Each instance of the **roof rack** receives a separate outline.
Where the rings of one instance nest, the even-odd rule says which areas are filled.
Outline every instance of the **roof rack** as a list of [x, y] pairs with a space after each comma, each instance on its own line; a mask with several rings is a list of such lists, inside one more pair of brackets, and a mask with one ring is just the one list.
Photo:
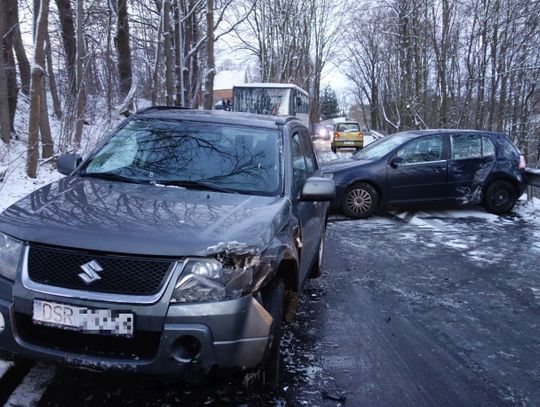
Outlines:
[[296, 120], [300, 120], [298, 117], [294, 116], [280, 116], [276, 118], [275, 123], [277, 125], [284, 125], [290, 121]]
[[177, 106], [171, 106], [159, 105], [157, 106], [153, 106], [137, 111], [137, 113], [145, 113], [155, 111], [179, 110], [191, 110], [190, 108]]

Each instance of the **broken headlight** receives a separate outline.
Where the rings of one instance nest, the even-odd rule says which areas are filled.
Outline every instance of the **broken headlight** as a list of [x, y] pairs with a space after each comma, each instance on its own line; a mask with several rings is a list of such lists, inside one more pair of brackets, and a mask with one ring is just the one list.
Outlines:
[[177, 282], [170, 302], [177, 303], [212, 302], [230, 300], [240, 298], [244, 292], [249, 291], [253, 280], [253, 269], [250, 261], [232, 262], [224, 262], [214, 259], [193, 259], [188, 262]]
[[14, 239], [7, 235], [0, 233], [0, 276], [8, 279], [14, 281], [23, 245], [21, 241]]

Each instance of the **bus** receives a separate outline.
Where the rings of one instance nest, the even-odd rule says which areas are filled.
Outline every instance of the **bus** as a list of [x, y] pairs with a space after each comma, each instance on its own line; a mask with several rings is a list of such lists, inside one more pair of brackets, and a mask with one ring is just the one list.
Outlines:
[[252, 83], [233, 87], [233, 111], [270, 115], [287, 115], [296, 116], [303, 121], [305, 125], [309, 127], [309, 94], [304, 90], [298, 86], [293, 84], [269, 83]]

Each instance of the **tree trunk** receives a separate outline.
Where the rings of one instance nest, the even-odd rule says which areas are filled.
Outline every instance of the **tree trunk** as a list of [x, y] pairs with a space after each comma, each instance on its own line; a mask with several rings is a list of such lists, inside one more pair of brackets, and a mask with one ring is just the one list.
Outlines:
[[21, 82], [21, 89], [24, 95], [29, 95], [30, 89], [30, 66], [22, 40], [19, 23], [19, 17], [17, 0], [9, 0], [12, 5], [13, 15], [12, 20], [15, 25], [13, 28], [13, 44], [18, 63], [19, 71]]
[[113, 100], [113, 74], [114, 64], [112, 54], [112, 43], [111, 45], [113, 14], [113, 10], [108, 6], [107, 15], [107, 33], [106, 56], [106, 62], [107, 60], [106, 69], [106, 91], [107, 109], [108, 117], [111, 118], [112, 116]]
[[4, 33], [1, 34], [4, 36], [4, 61], [7, 79], [8, 99], [10, 115], [11, 131], [14, 132], [14, 121], [17, 108], [18, 96], [17, 73], [15, 61], [15, 57], [13, 51], [14, 29], [18, 24], [16, 17], [17, 15], [17, 1], [10, 1], [5, 2]]
[[[131, 53], [129, 27], [127, 7], [127, 0], [117, 0], [117, 29], [115, 41], [117, 49], [118, 57], [119, 92], [122, 98], [126, 98], [130, 91], [132, 84], [132, 74]], [[127, 108], [130, 109], [131, 105]]]
[[80, 145], [82, 136], [84, 121], [84, 110], [86, 94], [84, 72], [85, 74], [84, 66], [85, 50], [84, 35], [83, 31], [84, 17], [83, 0], [77, 0], [76, 19], [77, 22], [76, 27], [77, 53], [76, 58], [76, 106], [75, 129], [74, 142], [77, 149]]
[[53, 102], [53, 108], [55, 116], [60, 120], [62, 116], [61, 104], [56, 83], [53, 67], [50, 39], [48, 31], [47, 30], [46, 39], [46, 57], [48, 77], [48, 82], [49, 88]]
[[76, 52], [77, 54], [76, 46], [75, 27], [73, 13], [71, 5], [71, 0], [56, 0], [56, 4], [58, 9], [63, 43], [66, 61], [66, 66], [68, 74], [68, 93], [73, 101], [76, 90], [75, 79]]
[[158, 39], [154, 57], [154, 65], [152, 75], [152, 106], [156, 106], [158, 103], [158, 99], [160, 87], [160, 77], [159, 70], [160, 72], [161, 49], [161, 33], [165, 31], [163, 30], [164, 16], [164, 9], [162, 9], [157, 31], [157, 37]]
[[204, 108], [205, 110], [213, 110], [213, 95], [215, 71], [214, 42], [214, 0], [207, 0], [206, 20], [207, 24], [207, 37], [206, 41], [207, 61], [207, 69], [205, 77]]
[[177, 79], [176, 90], [176, 99], [175, 104], [178, 106], [185, 106], [184, 72], [184, 39], [183, 22], [182, 24], [183, 17], [182, 0], [176, 0], [174, 9], [175, 27], [175, 72]]
[[[11, 123], [8, 100], [7, 76], [6, 74], [4, 53], [0, 51], [0, 132], [0, 138], [4, 143], [8, 144], [10, 143]], [[0, 33], [2, 37], [0, 37], [0, 45], [4, 48], [2, 39], [5, 31], [5, 6], [4, 3], [0, 5]]]
[[31, 79], [30, 110], [28, 144], [26, 168], [27, 175], [31, 178], [35, 178], [37, 174], [37, 166], [39, 155], [38, 145], [39, 139], [40, 116], [42, 111], [41, 104], [46, 102], [42, 100], [43, 92], [43, 83], [45, 59], [45, 55], [44, 50], [47, 26], [48, 22], [49, 0], [41, 0], [35, 4], [34, 13], [37, 18], [35, 19], [34, 36], [34, 55]]
[[164, 44], [165, 72], [166, 103], [168, 105], [174, 105], [174, 62], [172, 44], [172, 40], [173, 30], [171, 29], [170, 8], [171, 7], [170, 0], [163, 0], [163, 22]]
[[46, 90], [44, 85], [42, 87], [42, 96], [41, 94], [42, 101], [40, 105], [40, 125], [39, 123], [41, 137], [42, 157], [44, 159], [51, 158], [54, 154], [54, 146], [52, 138], [49, 120], [46, 94]]

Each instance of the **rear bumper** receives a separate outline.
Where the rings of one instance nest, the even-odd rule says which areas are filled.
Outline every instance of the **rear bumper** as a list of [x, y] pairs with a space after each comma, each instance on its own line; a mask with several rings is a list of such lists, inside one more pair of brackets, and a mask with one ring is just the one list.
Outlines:
[[[104, 335], [86, 334], [55, 328], [37, 326], [32, 323], [31, 312], [26, 312], [27, 307], [20, 305], [33, 300], [16, 298], [14, 302], [0, 298], [0, 349], [17, 356], [100, 370], [120, 370], [162, 375], [172, 375], [181, 377], [193, 374], [206, 374], [214, 367], [227, 367], [254, 368], [263, 360], [270, 341], [272, 318], [251, 295], [237, 300], [218, 303], [172, 305], [167, 307], [166, 314], [161, 319], [147, 314], [151, 308], [143, 309], [139, 305], [130, 308], [136, 315], [135, 338], [118, 338]], [[127, 308], [126, 304], [97, 304], [93, 302], [85, 305], [96, 308]], [[46, 296], [46, 300], [67, 303], [66, 299]], [[0, 281], [0, 286], [4, 286], [10, 282]]]
[[331, 144], [332, 148], [363, 148], [363, 140], [333, 140]]

